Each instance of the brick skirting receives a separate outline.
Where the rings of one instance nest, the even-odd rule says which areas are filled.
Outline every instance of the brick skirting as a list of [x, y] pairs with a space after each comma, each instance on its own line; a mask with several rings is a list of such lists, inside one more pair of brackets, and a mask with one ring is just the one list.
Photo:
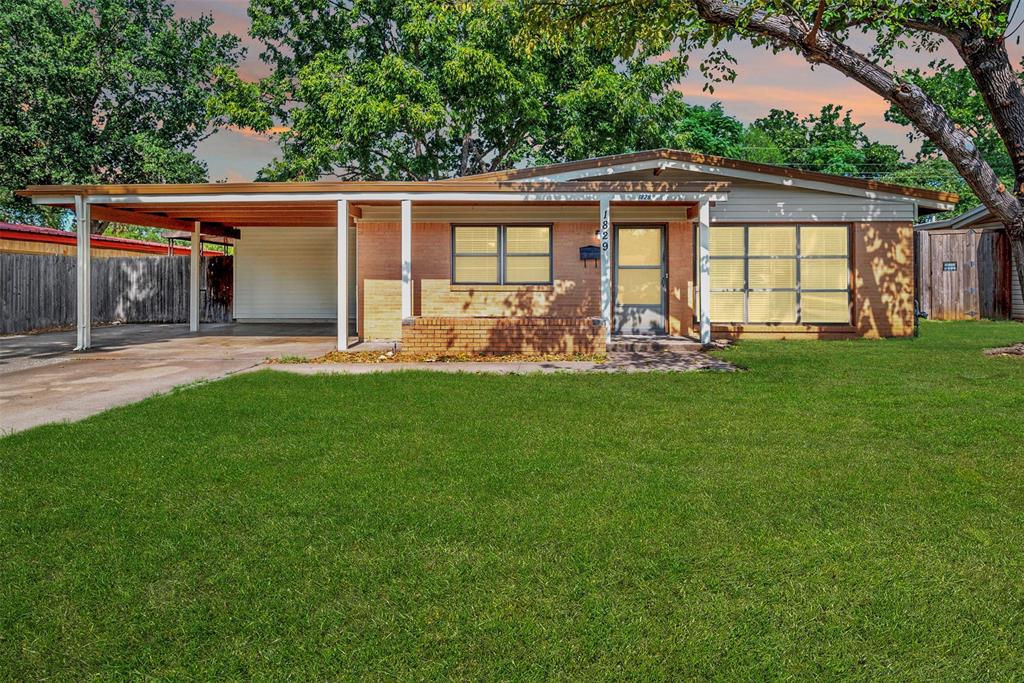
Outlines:
[[402, 324], [402, 352], [422, 354], [464, 354], [501, 355], [506, 354], [601, 353], [605, 352], [605, 328], [600, 319], [584, 317], [417, 317], [404, 320]]

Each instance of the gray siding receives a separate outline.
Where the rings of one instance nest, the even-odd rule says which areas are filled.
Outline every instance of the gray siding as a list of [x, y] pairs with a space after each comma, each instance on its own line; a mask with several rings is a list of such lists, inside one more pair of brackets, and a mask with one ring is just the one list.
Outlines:
[[669, 169], [655, 179], [650, 170], [602, 176], [601, 180], [704, 180], [708, 181], [725, 180], [731, 184], [728, 201], [719, 203], [711, 209], [712, 222], [793, 221], [826, 221], [847, 222], [902, 221], [914, 222], [915, 218], [914, 202], [909, 198], [905, 200], [873, 199], [843, 193], [790, 187], [775, 183], [733, 178]]
[[1013, 318], [1024, 320], [1024, 297], [1022, 293], [1020, 282], [1014, 265], [1014, 270], [1011, 274], [1012, 308], [1011, 314]]
[[711, 211], [712, 222], [749, 222], [761, 220], [770, 220], [860, 222], [881, 221], [915, 221], [914, 206], [911, 201], [878, 201], [849, 195], [786, 187], [749, 181], [733, 181], [727, 202], [717, 204]]

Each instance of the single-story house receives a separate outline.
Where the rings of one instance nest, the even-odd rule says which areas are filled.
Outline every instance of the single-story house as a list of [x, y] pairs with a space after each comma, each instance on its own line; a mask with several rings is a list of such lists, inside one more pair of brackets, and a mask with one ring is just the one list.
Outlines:
[[1024, 319], [1024, 301], [1008, 238], [1003, 225], [994, 219], [987, 207], [979, 206], [956, 217], [919, 224], [917, 228], [917, 278], [920, 310], [932, 319], [945, 320], [978, 319]]
[[[74, 256], [77, 250], [77, 236], [74, 232], [44, 227], [0, 222], [0, 253], [9, 253]], [[167, 243], [111, 236], [93, 235], [91, 241], [91, 255], [98, 258], [121, 257], [158, 256], [173, 255], [184, 256], [189, 254], [189, 248], [172, 245], [170, 238]], [[217, 255], [221, 252], [207, 251], [204, 255]]]
[[[399, 339], [404, 349], [423, 352], [587, 351], [603, 348], [614, 337], [643, 335], [693, 337], [706, 344], [716, 337], [832, 338], [905, 336], [914, 332], [913, 226], [921, 215], [952, 210], [958, 198], [950, 194], [671, 150], [649, 151], [430, 182], [337, 182], [162, 185], [34, 186], [20, 193], [36, 203], [73, 208], [81, 226], [91, 218], [192, 231], [194, 243], [204, 233], [235, 238], [234, 318], [239, 321], [338, 321], [338, 347], [346, 349], [352, 339]], [[79, 346], [89, 347], [88, 303], [80, 311]], [[80, 280], [81, 296], [88, 302], [90, 283]]]

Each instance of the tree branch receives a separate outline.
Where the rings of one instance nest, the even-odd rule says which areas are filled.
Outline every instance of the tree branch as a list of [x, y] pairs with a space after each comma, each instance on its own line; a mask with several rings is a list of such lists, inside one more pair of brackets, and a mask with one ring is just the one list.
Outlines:
[[820, 30], [826, 4], [826, 0], [819, 0], [819, 3], [813, 25], [805, 40], [805, 44], [812, 49], [816, 46], [816, 38], [819, 31]]
[[765, 36], [798, 50], [812, 63], [825, 63], [896, 105], [905, 116], [945, 154], [972, 189], [997, 218], [1007, 225], [1017, 222], [1023, 208], [1014, 196], [1006, 192], [997, 175], [982, 157], [970, 135], [960, 129], [942, 108], [928, 97], [922, 89], [911, 83], [899, 83], [894, 75], [860, 53], [823, 32], [818, 33], [814, 47], [806, 45], [797, 17], [769, 14], [763, 11], [745, 13], [742, 5], [725, 0], [692, 0], [699, 14], [708, 23]]

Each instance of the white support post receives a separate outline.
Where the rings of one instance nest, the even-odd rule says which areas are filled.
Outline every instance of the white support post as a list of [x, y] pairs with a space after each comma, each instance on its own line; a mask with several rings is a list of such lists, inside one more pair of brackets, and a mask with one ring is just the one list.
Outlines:
[[75, 210], [77, 241], [76, 251], [77, 277], [76, 297], [77, 311], [77, 344], [75, 350], [82, 351], [91, 348], [91, 213], [89, 203], [81, 196], [75, 196]]
[[191, 238], [190, 265], [190, 332], [198, 332], [200, 323], [200, 301], [202, 276], [201, 267], [201, 238], [200, 233], [201, 225], [200, 221], [195, 221]]
[[401, 201], [401, 315], [403, 320], [413, 317], [413, 283], [411, 270], [412, 264], [412, 201], [407, 199]]
[[348, 309], [349, 295], [348, 289], [349, 277], [349, 209], [348, 199], [342, 199], [337, 202], [337, 349], [342, 352], [348, 348], [348, 323], [349, 313]]
[[600, 215], [599, 228], [601, 279], [601, 312], [605, 327], [606, 337], [606, 343], [611, 341], [613, 321], [612, 286], [612, 259], [613, 232], [610, 209], [610, 199], [603, 196], [600, 200]]
[[702, 200], [699, 206], [698, 238], [699, 246], [698, 260], [699, 264], [699, 303], [700, 341], [703, 346], [711, 343], [711, 331], [710, 308], [711, 303], [710, 256], [710, 203], [706, 200]]

